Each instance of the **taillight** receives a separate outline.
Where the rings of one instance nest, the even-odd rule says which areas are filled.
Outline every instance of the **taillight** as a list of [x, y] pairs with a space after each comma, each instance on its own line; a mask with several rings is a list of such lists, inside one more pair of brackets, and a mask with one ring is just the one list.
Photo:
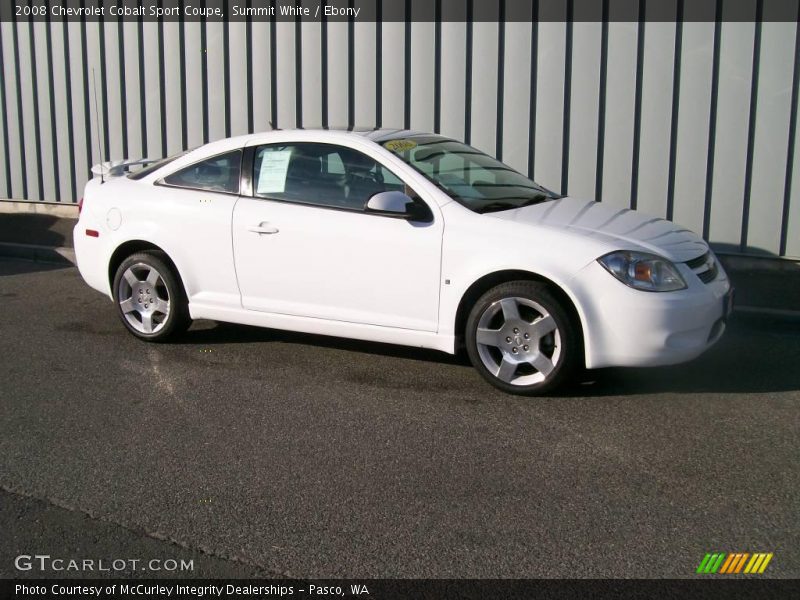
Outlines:
[[83, 197], [81, 197], [78, 203], [79, 214], [81, 213], [83, 204]]

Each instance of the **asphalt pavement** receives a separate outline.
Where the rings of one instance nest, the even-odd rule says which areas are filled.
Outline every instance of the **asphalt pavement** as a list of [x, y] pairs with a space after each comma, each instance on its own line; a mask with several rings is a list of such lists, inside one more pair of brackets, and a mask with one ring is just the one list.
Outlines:
[[588, 374], [557, 397], [530, 399], [504, 395], [485, 384], [464, 359], [427, 351], [199, 321], [178, 343], [148, 345], [125, 333], [108, 299], [86, 287], [74, 268], [0, 259], [0, 573], [0, 577], [43, 576], [14, 569], [14, 556], [39, 553], [78, 558], [196, 558], [194, 576], [397, 577], [692, 577], [706, 552], [774, 552], [766, 577], [800, 577], [800, 471], [797, 463], [800, 408], [800, 318], [738, 313], [720, 344], [692, 364], [658, 369], [610, 369]]

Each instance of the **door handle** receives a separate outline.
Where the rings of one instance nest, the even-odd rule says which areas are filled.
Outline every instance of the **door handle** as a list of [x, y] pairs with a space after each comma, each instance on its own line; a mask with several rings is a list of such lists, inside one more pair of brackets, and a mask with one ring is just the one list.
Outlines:
[[248, 231], [261, 235], [268, 234], [275, 234], [279, 232], [279, 229], [267, 222], [263, 222], [256, 226], [248, 227]]

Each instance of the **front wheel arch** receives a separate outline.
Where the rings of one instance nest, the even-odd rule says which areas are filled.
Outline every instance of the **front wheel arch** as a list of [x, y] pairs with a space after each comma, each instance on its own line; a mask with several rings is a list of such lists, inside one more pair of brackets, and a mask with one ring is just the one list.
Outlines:
[[575, 378], [584, 365], [581, 328], [551, 286], [543, 282], [526, 279], [505, 282], [490, 289], [480, 297], [471, 309], [465, 328], [466, 349], [473, 366], [491, 385], [507, 393], [529, 396], [547, 395]]
[[454, 326], [454, 330], [456, 338], [456, 349], [463, 350], [465, 346], [464, 338], [467, 321], [472, 308], [481, 296], [491, 289], [503, 283], [522, 280], [538, 282], [546, 284], [562, 305], [569, 313], [580, 333], [582, 347], [581, 352], [585, 363], [585, 345], [586, 327], [579, 311], [575, 303], [568, 293], [560, 286], [550, 279], [534, 272], [522, 270], [501, 270], [484, 275], [471, 284], [462, 296], [457, 309]]

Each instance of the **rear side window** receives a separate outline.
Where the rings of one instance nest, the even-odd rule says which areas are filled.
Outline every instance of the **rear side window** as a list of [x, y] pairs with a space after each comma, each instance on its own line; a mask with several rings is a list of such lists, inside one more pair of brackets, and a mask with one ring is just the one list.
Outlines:
[[240, 176], [242, 153], [239, 149], [228, 153], [218, 155], [200, 162], [193, 164], [165, 177], [162, 181], [166, 185], [190, 189], [235, 194], [239, 193]]
[[131, 179], [137, 180], [141, 179], [150, 174], [167, 165], [181, 156], [187, 153], [189, 151], [185, 151], [157, 161], [135, 171], [128, 174], [127, 177]]

